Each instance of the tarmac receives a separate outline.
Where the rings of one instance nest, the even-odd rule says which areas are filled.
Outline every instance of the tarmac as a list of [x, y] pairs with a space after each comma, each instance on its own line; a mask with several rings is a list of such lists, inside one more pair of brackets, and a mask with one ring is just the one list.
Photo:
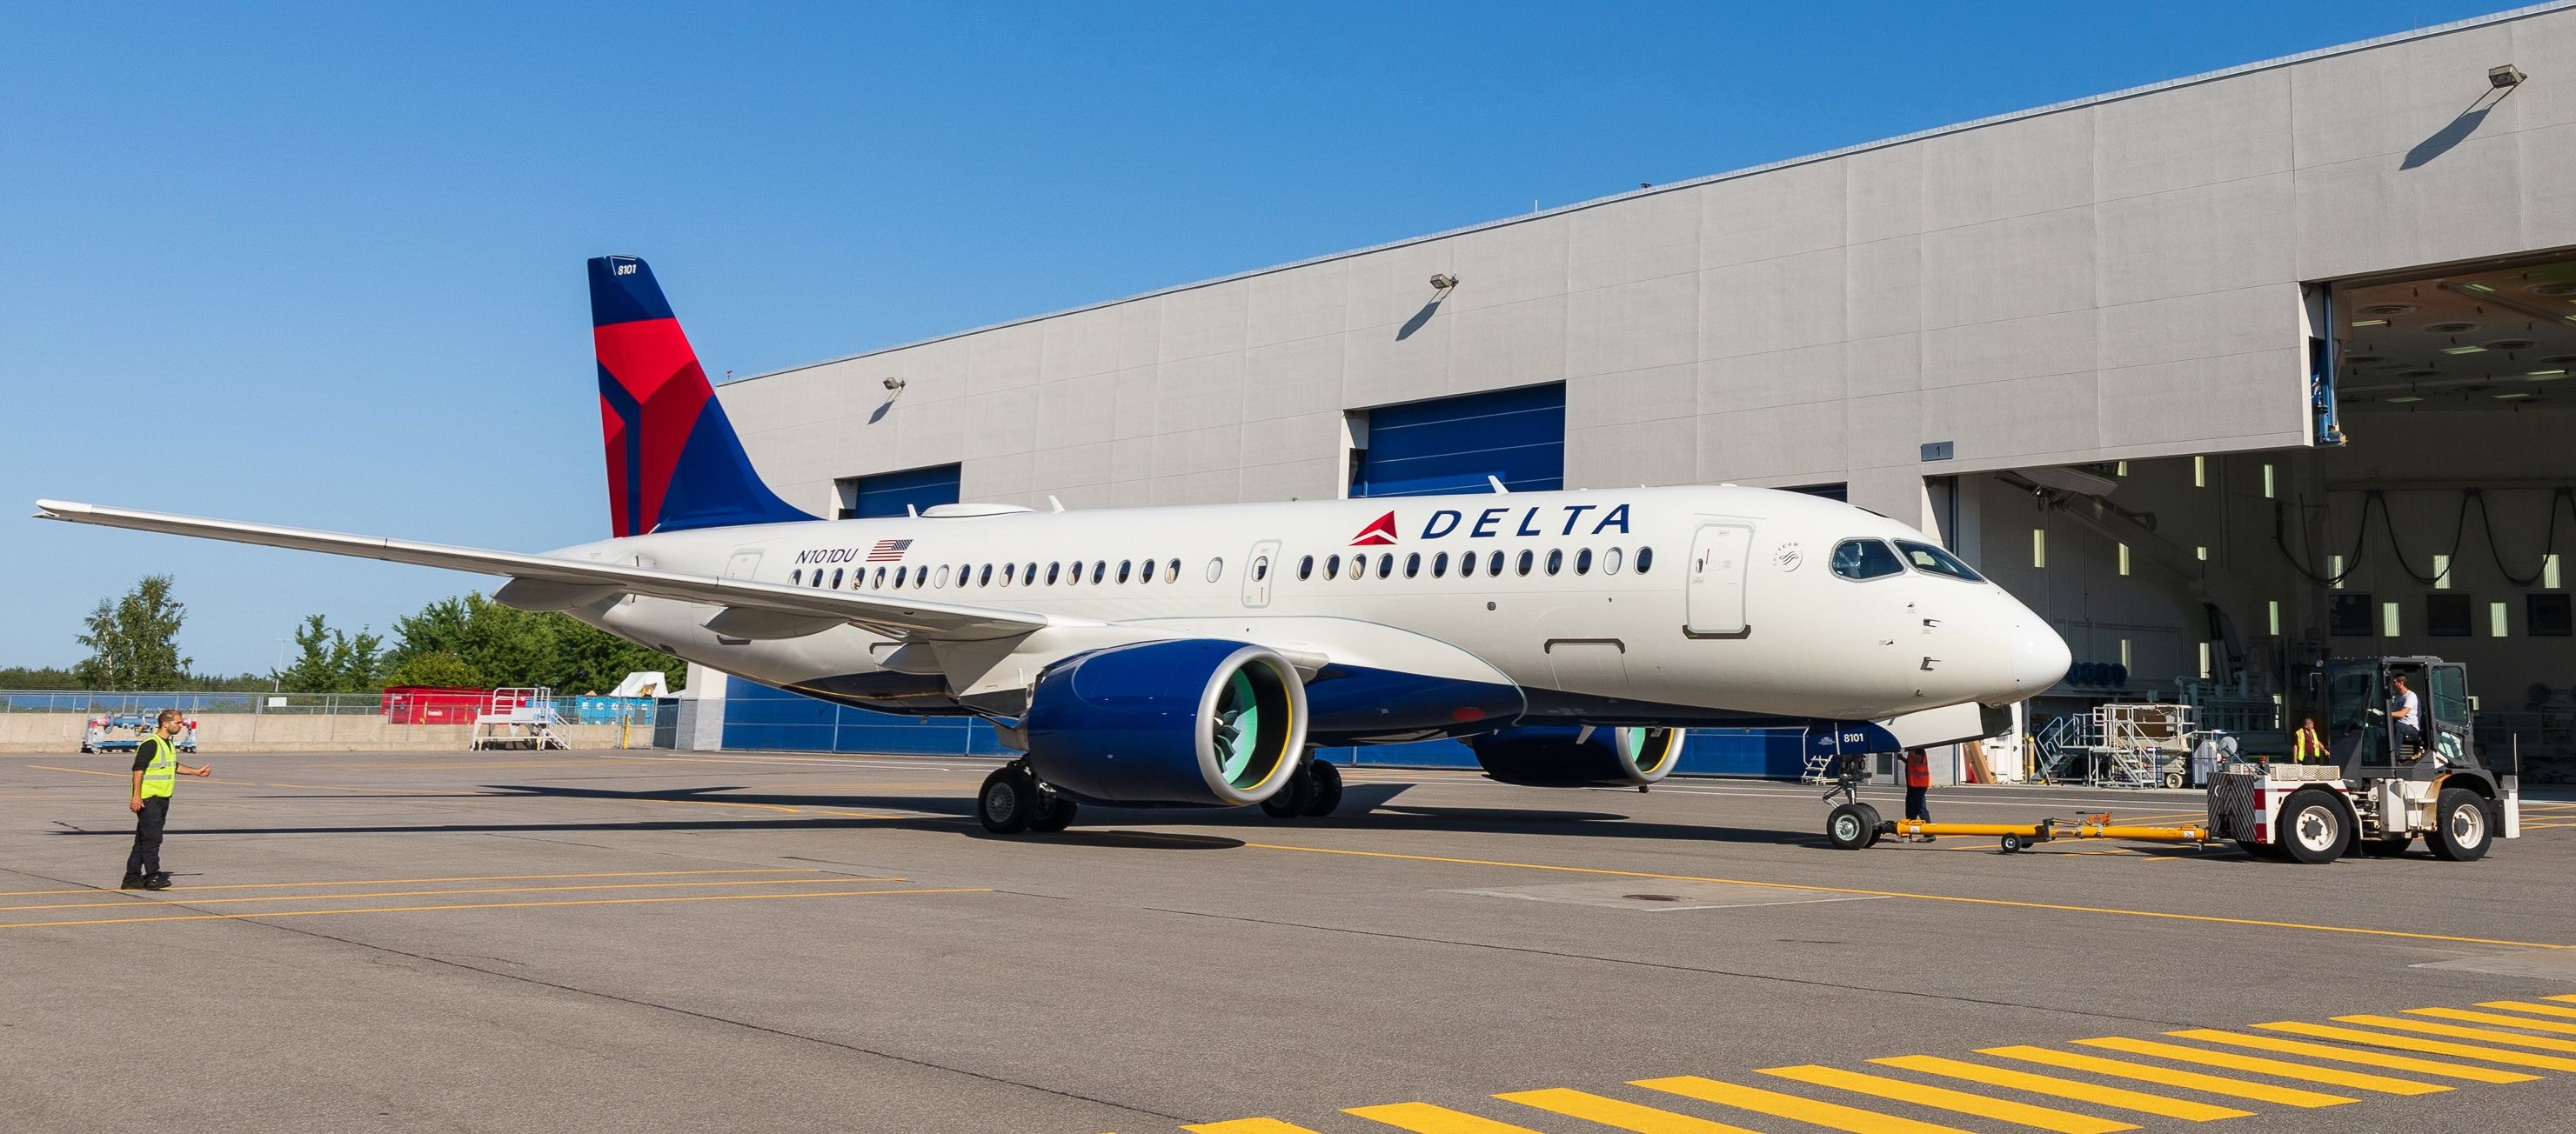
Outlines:
[[[177, 886], [160, 894], [114, 890], [130, 835], [123, 756], [13, 755], [0, 764], [0, 1123], [10, 1130], [758, 1130], [1513, 1134], [1775, 1134], [2148, 1129], [2477, 1131], [2567, 1129], [2576, 1095], [2576, 802], [2529, 803], [2526, 834], [2470, 865], [2411, 855], [2298, 867], [2219, 848], [2064, 841], [2005, 856], [1986, 838], [1831, 850], [1818, 788], [1750, 781], [1669, 781], [1650, 792], [1518, 789], [1455, 772], [1355, 770], [1337, 816], [1280, 822], [1255, 812], [1086, 810], [1069, 833], [991, 838], [970, 817], [987, 760], [628, 751], [612, 753], [205, 754], [216, 776], [180, 782], [165, 859]], [[2099, 813], [2145, 823], [2197, 818], [2197, 793], [1964, 786], [1933, 792], [1941, 819], [2009, 821]]]

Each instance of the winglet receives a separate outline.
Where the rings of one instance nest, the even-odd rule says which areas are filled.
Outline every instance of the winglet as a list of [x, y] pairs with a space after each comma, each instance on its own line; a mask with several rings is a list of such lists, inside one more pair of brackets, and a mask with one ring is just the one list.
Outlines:
[[1508, 494], [1509, 490], [1497, 475], [1489, 474], [1487, 478], [1494, 494]]
[[37, 510], [31, 518], [63, 520], [71, 518], [76, 515], [85, 515], [92, 511], [92, 506], [88, 504], [39, 499], [36, 503]]

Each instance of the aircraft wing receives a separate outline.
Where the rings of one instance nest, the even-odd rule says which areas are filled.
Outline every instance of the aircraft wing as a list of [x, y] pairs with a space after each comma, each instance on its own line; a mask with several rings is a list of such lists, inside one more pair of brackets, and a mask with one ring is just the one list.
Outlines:
[[501, 602], [533, 609], [568, 609], [633, 594], [723, 607], [706, 625], [719, 633], [748, 638], [797, 638], [843, 622], [895, 636], [937, 641], [969, 641], [1020, 636], [1067, 620], [1021, 611], [698, 575], [633, 565], [579, 560], [53, 501], [38, 501], [38, 518], [327, 553], [506, 577], [513, 580], [494, 594]]

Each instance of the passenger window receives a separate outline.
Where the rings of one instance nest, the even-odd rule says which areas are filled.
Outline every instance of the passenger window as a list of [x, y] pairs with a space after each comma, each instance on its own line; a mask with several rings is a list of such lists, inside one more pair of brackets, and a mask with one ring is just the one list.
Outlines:
[[1007, 587], [1012, 586], [1017, 574], [1017, 565], [1005, 563], [1002, 567], [1002, 586]]
[[983, 587], [992, 585], [993, 564], [983, 564], [978, 573], [977, 586]]
[[836, 568], [833, 573], [831, 582], [829, 585], [831, 589], [840, 589], [842, 585], [843, 574], [843, 570]]
[[1107, 570], [1107, 563], [1103, 561], [1095, 561], [1092, 580], [1093, 584], [1097, 585], [1105, 581]]
[[1983, 582], [1982, 577], [1951, 553], [1935, 545], [1899, 540], [1896, 546], [1912, 567], [1921, 572], [1975, 582]]
[[881, 566], [875, 569], [872, 585], [874, 589], [884, 589], [887, 579], [887, 569]]
[[1251, 575], [1253, 580], [1257, 582], [1266, 580], [1269, 563], [1267, 556], [1256, 558], [1251, 567]]
[[1315, 565], [1315, 559], [1311, 554], [1301, 557], [1298, 573], [1299, 580], [1304, 581], [1310, 579]]
[[1448, 552], [1442, 552], [1435, 555], [1432, 567], [1433, 578], [1445, 577], [1450, 557]]
[[1641, 575], [1649, 572], [1653, 561], [1653, 552], [1651, 547], [1642, 547], [1636, 550], [1635, 559], [1635, 572]]
[[1350, 561], [1348, 578], [1356, 581], [1365, 577], [1367, 569], [1366, 555], [1354, 555]]
[[1831, 558], [1831, 571], [1841, 577], [1857, 580], [1874, 579], [1902, 573], [1905, 566], [1884, 543], [1875, 539], [1844, 540], [1834, 548]]
[[1622, 560], [1622, 549], [1614, 547], [1604, 551], [1602, 559], [1602, 570], [1604, 574], [1615, 574], [1619, 571]]
[[1340, 555], [1332, 555], [1327, 558], [1324, 571], [1324, 578], [1328, 580], [1337, 578], [1340, 573], [1342, 561]]
[[803, 581], [803, 571], [799, 568], [791, 571], [791, 585], [802, 585]]
[[1546, 573], [1551, 576], [1559, 574], [1563, 565], [1564, 555], [1562, 549], [1553, 549], [1547, 554], [1546, 565]]
[[1531, 573], [1534, 563], [1534, 552], [1525, 550], [1519, 553], [1517, 564], [1517, 575], [1526, 576]]
[[948, 585], [951, 575], [951, 568], [947, 565], [941, 565], [936, 573], [933, 584], [935, 588], [943, 588]]
[[1024, 585], [1038, 586], [1038, 565], [1034, 562], [1029, 562], [1023, 565], [1022, 577]]
[[1394, 564], [1394, 558], [1391, 553], [1382, 553], [1379, 559], [1377, 574], [1380, 579], [1390, 578], [1393, 574]]
[[1122, 560], [1118, 568], [1117, 583], [1124, 584], [1129, 582], [1132, 574], [1133, 560]]
[[1223, 568], [1223, 560], [1219, 558], [1210, 558], [1206, 572], [1206, 580], [1212, 583], [1218, 581], [1221, 576]]
[[1050, 562], [1047, 566], [1045, 580], [1046, 584], [1053, 585], [1059, 582], [1060, 576], [1060, 563]]
[[1181, 568], [1181, 562], [1177, 557], [1168, 561], [1165, 574], [1165, 582], [1170, 583], [1177, 583]]
[[893, 589], [902, 589], [906, 582], [908, 567], [897, 567], [893, 577]]
[[1421, 567], [1422, 559], [1419, 553], [1410, 553], [1405, 562], [1405, 576], [1409, 579], [1417, 577]]
[[1579, 551], [1575, 559], [1575, 574], [1580, 575], [1588, 574], [1592, 566], [1593, 560], [1593, 552], [1587, 548]]
[[1478, 554], [1472, 551], [1461, 554], [1459, 558], [1459, 573], [1462, 578], [1472, 577], [1476, 574], [1478, 559]]

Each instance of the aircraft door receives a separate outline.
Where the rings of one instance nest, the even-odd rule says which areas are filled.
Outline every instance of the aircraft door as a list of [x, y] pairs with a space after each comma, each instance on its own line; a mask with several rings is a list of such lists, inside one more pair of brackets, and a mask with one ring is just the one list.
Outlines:
[[1713, 523], [1700, 526], [1694, 540], [1687, 581], [1686, 632], [1692, 636], [1733, 636], [1747, 632], [1746, 588], [1753, 528], [1741, 523]]
[[1274, 579], [1279, 567], [1280, 540], [1266, 540], [1255, 544], [1247, 558], [1247, 565], [1244, 575], [1242, 598], [1244, 606], [1249, 609], [1265, 608], [1269, 605]]
[[725, 571], [725, 578], [732, 579], [751, 580], [755, 578], [756, 571], [763, 554], [762, 550], [757, 548], [738, 549], [733, 555]]

